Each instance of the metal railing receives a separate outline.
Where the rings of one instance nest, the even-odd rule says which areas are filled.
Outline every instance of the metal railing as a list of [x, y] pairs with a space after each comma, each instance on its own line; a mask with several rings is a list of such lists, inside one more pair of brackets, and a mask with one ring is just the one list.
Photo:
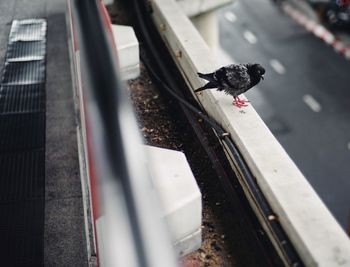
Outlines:
[[89, 170], [92, 188], [94, 211], [94, 218], [99, 264], [103, 266], [175, 266], [175, 260], [166, 230], [160, 218], [160, 212], [158, 208], [146, 169], [145, 161], [140, 152], [141, 140], [139, 136], [134, 115], [128, 101], [124, 88], [119, 79], [117, 57], [110, 32], [106, 31], [109, 21], [103, 6], [101, 2], [94, 0], [74, 0], [72, 6], [77, 41], [80, 53], [80, 60], [83, 94], [80, 98], [85, 110], [86, 122], [87, 150], [89, 161]]

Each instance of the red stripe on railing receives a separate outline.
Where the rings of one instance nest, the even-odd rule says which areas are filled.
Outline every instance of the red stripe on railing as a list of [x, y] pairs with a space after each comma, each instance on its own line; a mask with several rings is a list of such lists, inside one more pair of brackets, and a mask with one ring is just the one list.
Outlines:
[[346, 59], [350, 60], [350, 47], [341, 41], [337, 38], [329, 31], [325, 27], [308, 18], [303, 14], [299, 11], [287, 4], [283, 4], [283, 8], [286, 14], [287, 14], [308, 31], [312, 32], [314, 35], [333, 47], [335, 51], [344, 55]]

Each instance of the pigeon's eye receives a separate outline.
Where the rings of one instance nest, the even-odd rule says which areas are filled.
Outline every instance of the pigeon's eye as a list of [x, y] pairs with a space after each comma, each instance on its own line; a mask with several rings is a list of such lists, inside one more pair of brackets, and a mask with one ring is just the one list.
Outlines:
[[265, 72], [266, 71], [261, 69], [257, 72], [262, 75], [265, 73]]

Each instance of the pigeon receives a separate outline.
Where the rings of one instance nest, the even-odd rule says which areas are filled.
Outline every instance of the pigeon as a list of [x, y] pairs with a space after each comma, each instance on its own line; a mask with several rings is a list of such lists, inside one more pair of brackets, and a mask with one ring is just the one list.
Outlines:
[[245, 103], [249, 101], [241, 99], [240, 100], [239, 95], [245, 92], [259, 83], [261, 79], [265, 79], [264, 78], [265, 69], [259, 64], [233, 64], [226, 66], [222, 67], [214, 72], [206, 74], [201, 73], [197, 73], [199, 77], [208, 81], [209, 82], [202, 87], [193, 91], [197, 93], [204, 90], [209, 89], [217, 88], [218, 91], [223, 91], [227, 94], [232, 95], [234, 98], [233, 106], [234, 105], [238, 107], [247, 106]]

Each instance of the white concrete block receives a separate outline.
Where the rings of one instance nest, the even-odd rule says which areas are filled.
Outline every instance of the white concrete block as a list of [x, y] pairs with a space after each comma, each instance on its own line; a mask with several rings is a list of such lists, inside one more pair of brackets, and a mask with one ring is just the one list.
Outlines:
[[120, 72], [122, 80], [126, 80], [135, 78], [140, 75], [139, 58], [139, 45], [136, 36], [132, 27], [119, 25], [112, 25], [112, 29], [115, 43], [117, 48]]
[[201, 224], [202, 212], [201, 193], [184, 154], [177, 151], [149, 146], [145, 146], [148, 157], [148, 161], [151, 174], [151, 178], [155, 189], [159, 195], [165, 220], [170, 230], [170, 234], [176, 251], [179, 255], [183, 255], [193, 251], [201, 246]]

